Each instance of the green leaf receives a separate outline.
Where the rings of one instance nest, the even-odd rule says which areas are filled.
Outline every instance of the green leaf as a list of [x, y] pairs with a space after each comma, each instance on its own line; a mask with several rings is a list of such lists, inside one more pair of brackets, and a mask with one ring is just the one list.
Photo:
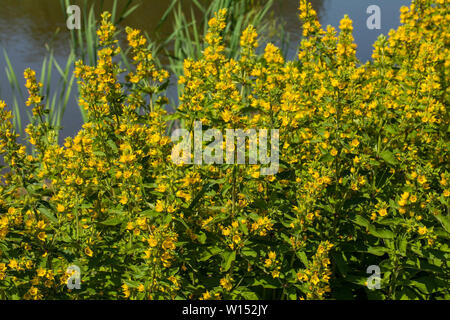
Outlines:
[[100, 224], [110, 226], [114, 226], [118, 225], [122, 223], [122, 219], [120, 218], [111, 218], [109, 219], [108, 219], [104, 221], [100, 222]]
[[131, 288], [138, 288], [140, 284], [139, 282], [131, 280], [125, 280], [124, 283], [128, 285]]
[[55, 223], [59, 222], [58, 221], [57, 219], [47, 208], [43, 207], [39, 207], [38, 210], [46, 217], [51, 221]]
[[225, 272], [229, 270], [233, 261], [235, 260], [236, 256], [236, 252], [234, 251], [230, 252], [228, 252], [224, 254], [224, 262], [222, 265], [223, 269]]
[[334, 261], [335, 262], [338, 269], [340, 271], [344, 278], [346, 277], [349, 271], [348, 263], [346, 258], [343, 252], [336, 252], [332, 254]]
[[305, 267], [308, 267], [309, 263], [305, 252], [301, 251], [303, 252], [298, 252], [296, 253], [301, 262], [303, 263]]
[[106, 154], [104, 152], [100, 151], [96, 151], [92, 152], [93, 154], [99, 157], [106, 157]]
[[404, 257], [406, 254], [407, 250], [407, 246], [408, 244], [406, 238], [402, 238], [399, 243], [399, 246], [398, 247], [400, 252]]
[[257, 257], [257, 253], [254, 251], [248, 248], [243, 248], [245, 249], [242, 249], [241, 253], [243, 256], [256, 258]]
[[252, 286], [262, 286], [263, 288], [272, 289], [278, 289], [280, 286], [278, 282], [277, 282], [273, 279], [255, 279], [253, 283], [252, 282]]
[[358, 225], [365, 227], [369, 227], [370, 223], [368, 220], [359, 215], [357, 215], [354, 220], [351, 220]]
[[116, 144], [110, 139], [106, 141], [108, 142], [107, 143], [110, 148], [116, 153], [118, 152], [118, 149]]
[[422, 292], [426, 294], [431, 294], [438, 291], [442, 291], [448, 289], [449, 281], [447, 281], [434, 277], [429, 276], [425, 276], [418, 279], [413, 280], [410, 282], [413, 286], [417, 288]]
[[240, 294], [245, 300], [257, 300], [259, 299], [255, 292], [251, 291], [246, 288], [239, 288], [239, 289], [232, 291], [236, 294]]
[[389, 253], [390, 251], [390, 249], [383, 247], [369, 247], [367, 251], [369, 253], [378, 256], [382, 256], [386, 253]]
[[352, 283], [364, 286], [366, 286], [366, 284], [368, 277], [358, 276], [352, 275], [348, 275], [347, 278], [348, 281]]
[[433, 215], [442, 225], [446, 232], [450, 233], [450, 216], [446, 216], [442, 214], [437, 214], [439, 215]]
[[370, 234], [376, 237], [386, 239], [393, 239], [395, 235], [394, 234], [392, 231], [386, 229], [382, 229], [370, 228], [369, 229]]
[[391, 151], [387, 150], [384, 150], [380, 155], [384, 161], [385, 160], [388, 163], [392, 165], [396, 165], [398, 162], [394, 155]]
[[422, 295], [421, 295], [410, 288], [406, 287], [405, 286], [402, 290], [395, 294], [396, 301], [397, 300], [424, 300], [426, 297]]
[[209, 259], [213, 256], [218, 254], [222, 251], [220, 248], [216, 247], [212, 247], [205, 250], [203, 252], [199, 258], [198, 261], [202, 261], [201, 262], [205, 261]]
[[157, 218], [160, 214], [156, 211], [152, 209], [147, 210], [143, 211], [139, 214], [145, 217], [152, 218]]
[[200, 232], [198, 235], [197, 240], [198, 238], [198, 240], [201, 244], [205, 244], [207, 236], [206, 235], [204, 232]]

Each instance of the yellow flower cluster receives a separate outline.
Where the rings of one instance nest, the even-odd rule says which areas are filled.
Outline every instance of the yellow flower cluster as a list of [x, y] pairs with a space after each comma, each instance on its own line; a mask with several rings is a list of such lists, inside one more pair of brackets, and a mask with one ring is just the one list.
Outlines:
[[319, 244], [316, 254], [312, 258], [312, 260], [305, 270], [304, 269], [298, 272], [297, 275], [299, 281], [306, 283], [307, 288], [306, 297], [309, 299], [323, 299], [325, 294], [331, 291], [331, 289], [329, 285], [329, 281], [331, 276], [329, 253], [333, 245], [327, 241]]

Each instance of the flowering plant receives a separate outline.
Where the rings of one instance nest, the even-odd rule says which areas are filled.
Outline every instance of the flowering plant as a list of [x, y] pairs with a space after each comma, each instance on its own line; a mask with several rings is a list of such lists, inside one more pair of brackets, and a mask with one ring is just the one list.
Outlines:
[[[0, 297], [10, 299], [76, 299], [80, 298], [129, 299], [341, 299], [354, 298], [389, 299], [448, 299], [450, 260], [449, 171], [448, 115], [449, 47], [449, 9], [443, 0], [417, 0], [401, 10], [401, 26], [375, 42], [372, 61], [360, 65], [355, 55], [352, 21], [346, 16], [341, 22], [339, 34], [330, 26], [323, 30], [310, 3], [300, 0], [300, 17], [304, 23], [298, 59], [286, 62], [277, 46], [269, 43], [259, 55], [256, 29], [250, 25], [242, 34], [240, 59], [226, 58], [223, 31], [226, 25], [226, 10], [219, 11], [209, 23], [208, 44], [200, 60], [185, 59], [179, 108], [170, 116], [164, 109], [168, 72], [158, 69], [140, 31], [126, 28], [135, 68], [123, 71], [113, 60], [120, 52], [109, 13], [104, 13], [98, 34], [102, 48], [95, 67], [78, 62], [74, 71], [81, 85], [79, 104], [88, 111], [88, 120], [74, 138], [67, 138], [63, 147], [56, 142], [56, 129], [44, 120], [45, 109], [34, 71], [24, 71], [34, 117], [26, 130], [33, 154], [17, 141], [5, 103], [0, 102], [0, 151], [8, 167], [0, 186]], [[172, 144], [165, 124], [173, 119], [189, 130], [199, 119], [205, 128], [279, 128], [280, 169], [276, 175], [260, 176], [260, 165], [218, 164], [212, 165], [176, 164], [171, 161]], [[380, 291], [367, 288], [367, 267], [377, 265], [381, 268]], [[81, 269], [81, 289], [71, 290], [65, 285], [72, 275], [65, 271], [74, 264]], [[119, 81], [119, 74], [127, 72], [124, 82]]]

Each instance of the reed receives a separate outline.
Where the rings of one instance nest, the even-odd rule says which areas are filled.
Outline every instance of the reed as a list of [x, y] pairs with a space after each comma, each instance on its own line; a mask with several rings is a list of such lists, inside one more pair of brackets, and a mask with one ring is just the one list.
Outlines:
[[164, 44], [164, 47], [169, 58], [169, 65], [172, 72], [177, 76], [181, 75], [184, 59], [188, 58], [197, 59], [201, 57], [205, 44], [204, 39], [208, 29], [208, 22], [220, 8], [226, 8], [229, 16], [228, 19], [229, 23], [224, 31], [225, 40], [229, 45], [226, 52], [228, 57], [236, 59], [239, 55], [239, 45], [241, 34], [248, 25], [254, 25], [260, 35], [268, 35], [270, 25], [269, 13], [274, 4], [273, 0], [266, 1], [246, 0], [218, 0], [206, 1], [193, 0], [189, 15], [185, 3], [181, 0], [173, 0], [163, 17], [162, 23], [171, 15], [173, 16], [173, 31], [167, 38]]
[[[221, 8], [226, 8], [228, 13], [227, 26], [223, 33], [227, 44], [226, 53], [228, 58], [238, 59], [240, 52], [240, 38], [242, 33], [249, 25], [253, 25], [261, 37], [261, 42], [269, 42], [270, 32], [274, 25], [281, 25], [274, 19], [270, 19], [270, 14], [274, 4], [273, 0], [264, 1], [254, 0], [215, 0], [209, 1], [193, 0], [189, 2], [181, 0], [172, 0], [161, 20], [157, 27], [157, 29], [165, 23], [172, 17], [173, 25], [172, 32], [161, 44], [165, 57], [168, 61], [167, 66], [173, 77], [178, 79], [183, 73], [183, 61], [188, 58], [199, 60], [205, 47], [204, 39], [208, 30], [208, 22]], [[182, 95], [183, 87], [176, 82], [177, 95], [169, 100], [173, 109], [177, 109], [178, 97]], [[281, 48], [286, 48], [287, 39], [283, 27], [275, 40], [281, 43]], [[183, 126], [183, 122], [174, 126]], [[175, 124], [171, 123], [170, 128]]]
[[[152, 39], [145, 33], [156, 61], [159, 66], [163, 65], [160, 59], [164, 60], [164, 67], [171, 72], [176, 91], [171, 100], [172, 109], [176, 109], [178, 103], [177, 98], [182, 92], [182, 87], [177, 85], [176, 79], [183, 73], [183, 62], [185, 58], [200, 59], [204, 46], [204, 39], [208, 26], [207, 22], [212, 18], [215, 12], [222, 8], [227, 8], [229, 15], [229, 22], [225, 31], [226, 40], [229, 45], [226, 53], [228, 57], [237, 59], [239, 55], [239, 43], [242, 32], [249, 24], [254, 25], [257, 29], [259, 34], [268, 39], [273, 20], [269, 19], [270, 11], [274, 4], [273, 0], [266, 1], [254, 0], [216, 0], [208, 1], [194, 0], [190, 1], [178, 0], [172, 0], [157, 26], [155, 32], [156, 38]], [[91, 1], [85, 0], [80, 0], [82, 24], [80, 29], [69, 30], [70, 34], [70, 52], [64, 63], [58, 62], [51, 44], [47, 46], [47, 54], [44, 59], [40, 70], [36, 70], [43, 84], [42, 93], [46, 98], [47, 121], [56, 127], [60, 127], [65, 112], [71, 99], [75, 99], [78, 95], [76, 82], [72, 73], [75, 60], [83, 60], [85, 64], [95, 66], [99, 47], [96, 33], [97, 27], [97, 13], [107, 10], [111, 12], [113, 21], [116, 26], [131, 15], [139, 6], [141, 2], [136, 0], [119, 1], [115, 0], [106, 5], [104, 0]], [[12, 107], [14, 112], [14, 124], [18, 133], [23, 134], [24, 126], [23, 115], [30, 121], [31, 115], [25, 104], [24, 88], [21, 73], [14, 69], [9, 58], [7, 50], [3, 48], [3, 57], [5, 61], [7, 78], [12, 96], [9, 103]], [[169, 20], [173, 21], [173, 30], [167, 37], [158, 36], [158, 29]], [[120, 64], [128, 70], [132, 70], [128, 52], [124, 51], [120, 55]], [[70, 4], [68, 0], [60, 0], [60, 5], [64, 15], [67, 16], [67, 9]], [[79, 108], [83, 121], [87, 120], [87, 114], [83, 108]], [[116, 37], [123, 30], [119, 28]], [[280, 41], [279, 32], [276, 40]], [[282, 35], [281, 42], [286, 38]], [[172, 122], [169, 127], [173, 126]]]
[[[81, 5], [82, 15], [82, 27], [77, 30], [70, 30], [70, 43], [71, 49], [74, 53], [77, 60], [80, 59], [89, 65], [94, 66], [97, 60], [98, 44], [98, 39], [96, 33], [97, 27], [96, 12], [101, 12], [105, 10], [111, 11], [112, 19], [115, 25], [117, 25], [131, 14], [138, 8], [140, 3], [135, 0], [129, 0], [121, 7], [119, 7], [119, 0], [113, 0], [111, 7], [106, 7], [103, 0], [91, 2], [91, 1], [83, 0]], [[67, 9], [70, 4], [68, 0], [60, 0], [61, 7], [64, 15], [66, 15]], [[82, 108], [79, 108], [84, 122], [87, 118], [86, 111]], [[127, 59], [126, 54], [121, 55], [124, 65], [129, 66]]]
[[[82, 15], [82, 27], [77, 30], [70, 30], [71, 48], [73, 48], [77, 54], [78, 57], [90, 65], [94, 65], [96, 63], [98, 44], [96, 33], [97, 23], [96, 18], [96, 13], [106, 10], [110, 11], [112, 16], [112, 20], [116, 26], [117, 25], [135, 11], [140, 5], [137, 0], [129, 0], [121, 7], [119, 7], [119, 0], [113, 0], [111, 7], [106, 7], [103, 0], [97, 1], [93, 1], [83, 0], [81, 5]], [[69, 0], [60, 0], [61, 7], [65, 16], [70, 4]]]
[[[46, 120], [55, 127], [60, 127], [62, 119], [68, 104], [73, 88], [74, 76], [72, 73], [72, 67], [75, 60], [75, 55], [72, 50], [67, 59], [65, 65], [61, 66], [55, 57], [52, 47], [47, 46], [47, 54], [44, 58], [40, 71], [40, 81], [43, 85], [41, 93], [46, 97], [46, 108], [48, 111], [46, 115]], [[21, 74], [17, 73], [11, 63], [7, 50], [3, 47], [3, 57], [6, 63], [5, 71], [11, 91], [12, 97], [11, 96], [14, 117], [13, 122], [17, 132], [23, 134], [24, 127], [22, 117], [24, 114], [30, 121], [31, 117], [30, 109], [26, 107], [24, 95], [23, 86], [19, 81]]]

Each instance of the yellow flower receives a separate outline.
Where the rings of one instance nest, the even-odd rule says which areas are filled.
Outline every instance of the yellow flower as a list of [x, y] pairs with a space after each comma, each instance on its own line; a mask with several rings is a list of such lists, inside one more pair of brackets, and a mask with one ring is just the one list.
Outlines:
[[378, 211], [379, 215], [383, 217], [387, 215], [387, 210], [384, 208], [383, 208]]
[[29, 292], [32, 296], [36, 296], [38, 294], [38, 290], [37, 288], [33, 286], [33, 288], [32, 286], [29, 290]]
[[202, 298], [203, 300], [207, 300], [211, 298], [211, 295], [209, 291], [206, 291], [206, 292], [202, 294]]
[[47, 236], [45, 232], [40, 232], [37, 237], [38, 237], [39, 240], [43, 241], [45, 240]]
[[426, 177], [422, 175], [420, 175], [417, 180], [418, 180], [418, 182], [422, 185], [426, 183], [427, 181]]
[[130, 291], [128, 285], [124, 283], [122, 286], [122, 290], [125, 297], [126, 298], [128, 298], [130, 295]]
[[127, 195], [124, 192], [120, 197], [120, 201], [119, 201], [121, 204], [125, 205], [127, 204], [129, 200]]
[[158, 212], [163, 212], [164, 210], [164, 204], [161, 200], [157, 200], [156, 207], [155, 205], [155, 210]]
[[226, 228], [222, 229], [222, 233], [225, 237], [226, 236], [230, 235], [231, 231], [227, 226]]
[[128, 170], [127, 170], [123, 172], [123, 177], [126, 179], [130, 178], [132, 176], [132, 172]]
[[220, 285], [225, 289], [228, 291], [230, 291], [232, 289], [232, 285], [231, 281], [234, 279], [230, 278], [230, 280], [226, 278], [222, 278], [220, 281]]
[[16, 269], [18, 268], [18, 264], [16, 260], [15, 259], [11, 259], [13, 260], [10, 260], [8, 266], [12, 269]]
[[168, 186], [165, 184], [160, 184], [156, 189], [156, 191], [163, 193], [168, 189]]
[[428, 231], [426, 227], [425, 226], [423, 227], [419, 227], [418, 229], [418, 233], [421, 235], [423, 235], [427, 233]]
[[57, 210], [60, 214], [61, 213], [65, 211], [65, 209], [64, 205], [60, 204], [58, 204], [57, 206]]
[[141, 79], [141, 78], [137, 73], [136, 75], [130, 74], [130, 82], [134, 83], [138, 83]]
[[36, 227], [40, 229], [45, 229], [46, 225], [44, 221], [42, 220], [41, 220], [37, 223]]
[[324, 253], [325, 249], [323, 245], [322, 247], [322, 244], [320, 244], [317, 250], [317, 253], [320, 254]]
[[171, 276], [167, 279], [170, 281], [177, 287], [179, 286], [179, 283], [177, 278], [173, 276]]
[[308, 281], [308, 275], [304, 272], [300, 271], [302, 272], [298, 272], [297, 275], [297, 277], [299, 281]]
[[317, 275], [318, 274], [314, 274], [311, 278], [310, 282], [311, 280], [311, 284], [312, 283], [315, 285], [317, 285], [320, 281]]
[[169, 239], [167, 239], [163, 242], [162, 247], [163, 249], [168, 250], [174, 250], [176, 247], [173, 241]]
[[149, 245], [149, 246], [154, 247], [156, 247], [158, 243], [158, 242], [155, 238], [154, 236], [150, 236], [148, 240], [147, 241]]
[[232, 113], [228, 110], [224, 110], [221, 114], [222, 119], [226, 122], [229, 123], [232, 117]]
[[144, 253], [144, 258], [146, 259], [150, 259], [152, 251], [150, 250], [145, 250]]
[[37, 271], [37, 276], [40, 277], [44, 277], [46, 273], [46, 270], [41, 268], [39, 268], [35, 271]]
[[252, 177], [256, 179], [260, 177], [260, 171], [256, 170], [257, 171], [253, 171], [251, 174]]
[[94, 256], [93, 255], [93, 251], [88, 247], [87, 246], [84, 250], [85, 254], [90, 257]]

